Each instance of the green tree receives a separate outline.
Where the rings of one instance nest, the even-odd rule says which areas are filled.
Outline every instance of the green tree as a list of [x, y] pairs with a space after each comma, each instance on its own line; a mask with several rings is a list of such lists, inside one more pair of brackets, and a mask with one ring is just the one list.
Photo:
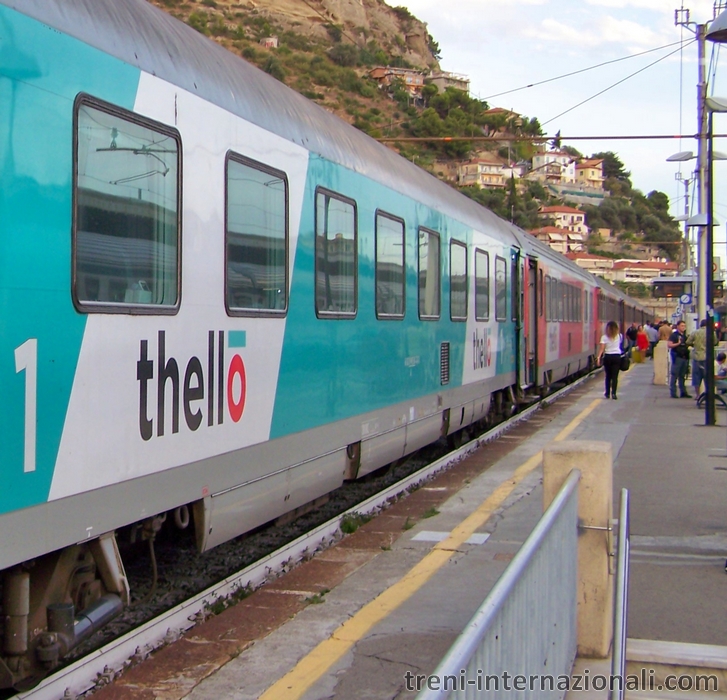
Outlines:
[[625, 166], [618, 156], [611, 151], [606, 151], [593, 154], [590, 159], [603, 159], [603, 173], [605, 178], [613, 178], [622, 182], [628, 182], [629, 186], [631, 185], [630, 177], [631, 173], [625, 170]]
[[354, 66], [357, 64], [359, 56], [359, 49], [350, 44], [336, 43], [328, 52], [329, 58], [335, 63], [341, 66], [348, 67]]

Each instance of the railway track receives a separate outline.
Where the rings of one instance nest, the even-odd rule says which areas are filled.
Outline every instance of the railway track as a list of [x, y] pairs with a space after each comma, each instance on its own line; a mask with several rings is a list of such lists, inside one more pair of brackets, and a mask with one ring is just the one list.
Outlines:
[[[73, 700], [91, 695], [98, 688], [110, 682], [127, 667], [142, 660], [157, 648], [175, 641], [187, 631], [210, 615], [271, 580], [340, 539], [342, 522], [347, 518], [375, 514], [392, 501], [506, 432], [511, 428], [590, 379], [591, 373], [560, 389], [457, 449], [437, 458], [354, 505], [343, 510], [288, 542], [258, 557], [255, 553], [265, 548], [271, 537], [264, 531], [244, 540], [247, 559], [255, 557], [254, 563], [246, 563], [232, 573], [219, 574], [220, 567], [214, 563], [204, 563], [204, 576], [220, 579], [180, 601], [169, 603], [170, 598], [179, 597], [185, 590], [200, 589], [200, 575], [193, 571], [187, 571], [187, 579], [173, 584], [178, 590], [173, 594], [162, 586], [157, 590], [141, 591], [141, 598], [120, 621], [115, 621], [99, 634], [114, 637], [107, 641], [96, 636], [80, 651], [83, 655], [44, 680], [36, 688], [14, 695], [19, 700]], [[220, 558], [229, 560], [230, 554], [221, 553]], [[182, 561], [176, 564], [182, 571], [186, 563]], [[306, 529], [305, 520], [296, 527]], [[250, 543], [256, 536], [260, 541]], [[167, 606], [161, 613], [157, 609]]]

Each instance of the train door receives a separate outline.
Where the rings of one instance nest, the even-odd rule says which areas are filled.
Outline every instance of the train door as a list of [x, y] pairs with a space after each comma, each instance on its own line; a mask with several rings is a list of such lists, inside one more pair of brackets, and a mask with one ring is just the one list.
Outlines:
[[515, 335], [516, 387], [522, 387], [527, 380], [525, 354], [526, 350], [523, 334], [524, 330], [524, 307], [523, 262], [519, 249], [511, 249], [512, 306], [511, 317], [514, 324]]
[[538, 362], [537, 351], [538, 344], [537, 327], [539, 308], [540, 291], [538, 283], [538, 273], [537, 260], [529, 257], [527, 268], [527, 290], [525, 322], [526, 370], [525, 383], [530, 386], [536, 383]]

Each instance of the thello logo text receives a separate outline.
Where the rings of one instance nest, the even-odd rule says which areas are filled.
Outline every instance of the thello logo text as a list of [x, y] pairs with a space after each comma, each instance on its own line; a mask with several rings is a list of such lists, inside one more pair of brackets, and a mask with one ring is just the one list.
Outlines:
[[[207, 426], [223, 424], [226, 412], [233, 422], [239, 422], [244, 411], [247, 386], [245, 366], [241, 356], [235, 352], [227, 362], [225, 356], [225, 331], [209, 331], [206, 364], [206, 368], [198, 357], [192, 355], [183, 371], [175, 356], [167, 358], [165, 331], [158, 331], [156, 362], [150, 355], [148, 340], [141, 340], [137, 372], [137, 379], [139, 383], [139, 428], [142, 439], [146, 441], [152, 438], [155, 431], [158, 438], [165, 434], [165, 424], [170, 408], [172, 433], [179, 433], [180, 403], [187, 427], [193, 431], [199, 429], [206, 417]], [[154, 395], [156, 393], [156, 411], [154, 412]], [[166, 400], [171, 394], [171, 406]]]

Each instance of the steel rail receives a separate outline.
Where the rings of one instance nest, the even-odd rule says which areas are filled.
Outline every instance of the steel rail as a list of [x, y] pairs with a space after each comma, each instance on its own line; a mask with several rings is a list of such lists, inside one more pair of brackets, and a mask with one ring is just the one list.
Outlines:
[[291, 561], [298, 561], [337, 540], [342, 519], [347, 516], [373, 513], [385, 506], [387, 502], [430, 478], [532, 416], [536, 412], [558, 400], [595, 376], [596, 370], [558, 390], [466, 444], [344, 512], [249, 566], [153, 619], [44, 679], [36, 688], [18, 693], [15, 698], [19, 700], [46, 700], [73, 699], [99, 685], [108, 683], [135, 658], [143, 657], [167, 643], [172, 643], [203, 619], [206, 611], [215, 603], [245, 588], [256, 589], [271, 579]]

